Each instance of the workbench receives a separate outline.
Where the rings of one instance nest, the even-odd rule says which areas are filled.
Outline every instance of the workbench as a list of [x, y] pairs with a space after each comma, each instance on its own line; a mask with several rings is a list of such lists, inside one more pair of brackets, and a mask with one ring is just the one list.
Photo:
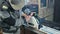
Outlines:
[[22, 24], [21, 28], [20, 26], [21, 34], [60, 34], [60, 30], [55, 30], [57, 29], [52, 28], [49, 26], [42, 25], [43, 27], [37, 30], [37, 29], [32, 28], [27, 25], [24, 24], [23, 26]]
[[21, 33], [19, 34], [48, 34], [46, 33], [33, 28], [23, 25], [20, 27]]

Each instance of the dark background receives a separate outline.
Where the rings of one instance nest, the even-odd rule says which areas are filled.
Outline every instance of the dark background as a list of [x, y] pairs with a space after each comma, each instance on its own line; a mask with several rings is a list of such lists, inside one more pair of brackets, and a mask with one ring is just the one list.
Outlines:
[[60, 23], [60, 0], [55, 0], [54, 11], [54, 21], [58, 23], [59, 25]]

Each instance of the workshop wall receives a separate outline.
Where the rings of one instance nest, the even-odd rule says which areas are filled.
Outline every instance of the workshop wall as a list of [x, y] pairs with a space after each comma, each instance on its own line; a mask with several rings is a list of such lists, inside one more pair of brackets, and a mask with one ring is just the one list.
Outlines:
[[[46, 0], [46, 6], [41, 5], [44, 4], [45, 4], [43, 0], [42, 4], [40, 0], [38, 1], [39, 3], [39, 17], [43, 18], [44, 17], [47, 19], [45, 20], [53, 21], [53, 13], [54, 10], [53, 7], [54, 9], [53, 4], [50, 0]], [[50, 5], [50, 6], [49, 7], [49, 5]]]

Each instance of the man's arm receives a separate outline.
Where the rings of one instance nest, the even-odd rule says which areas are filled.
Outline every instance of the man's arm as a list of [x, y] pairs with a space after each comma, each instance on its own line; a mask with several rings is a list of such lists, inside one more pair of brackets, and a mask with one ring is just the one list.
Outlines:
[[31, 17], [34, 13], [33, 11], [30, 15], [27, 15], [21, 11], [20, 13], [22, 17], [23, 15], [28, 23], [28, 21], [29, 21]]
[[23, 12], [22, 17], [23, 15], [28, 23], [30, 19], [35, 12], [33, 12], [29, 15], [27, 15], [24, 13]]
[[24, 13], [21, 15], [24, 16], [27, 22], [30, 20], [31, 16], [29, 14], [29, 16]]

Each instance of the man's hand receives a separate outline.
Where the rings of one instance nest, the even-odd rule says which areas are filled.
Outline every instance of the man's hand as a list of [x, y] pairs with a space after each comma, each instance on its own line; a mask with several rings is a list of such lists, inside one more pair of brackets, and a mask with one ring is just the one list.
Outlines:
[[31, 16], [26, 16], [25, 18], [27, 22], [30, 20]]
[[27, 14], [25, 17], [25, 18], [28, 23], [30, 19], [35, 12], [30, 12], [32, 13], [28, 16]]

